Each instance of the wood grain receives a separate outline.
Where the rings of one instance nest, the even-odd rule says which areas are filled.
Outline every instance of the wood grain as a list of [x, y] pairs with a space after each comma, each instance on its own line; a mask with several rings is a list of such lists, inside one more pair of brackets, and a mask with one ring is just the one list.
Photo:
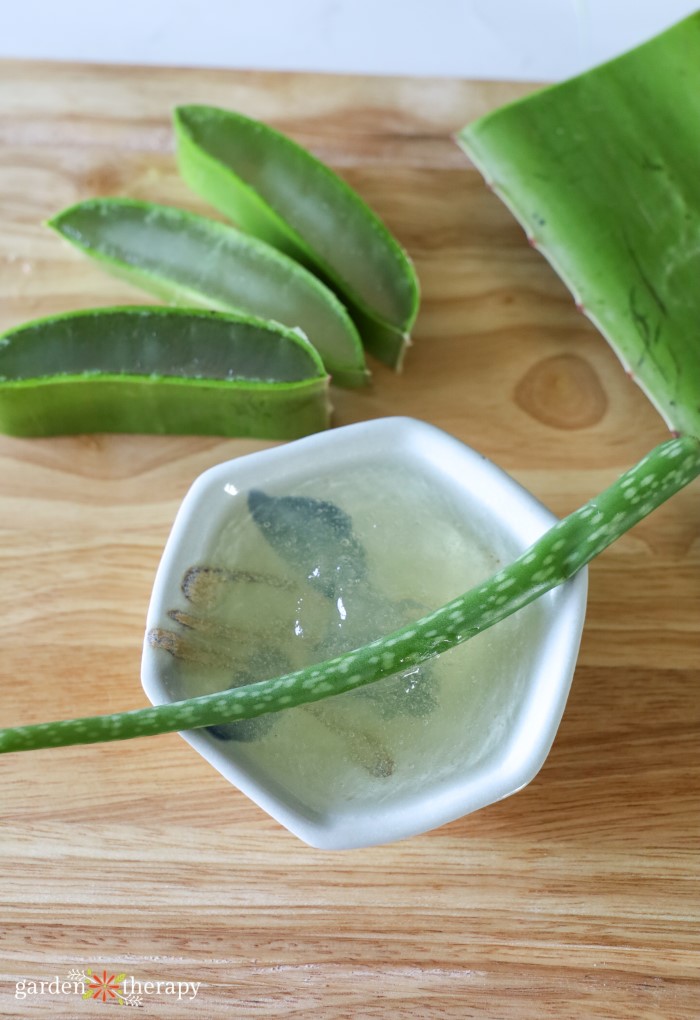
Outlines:
[[[592, 566], [587, 624], [573, 691], [554, 749], [536, 781], [513, 798], [419, 838], [388, 847], [334, 854], [306, 848], [227, 784], [177, 736], [0, 758], [0, 1015], [12, 1018], [98, 1014], [107, 1006], [56, 994], [15, 999], [15, 981], [63, 978], [74, 967], [127, 973], [139, 980], [201, 981], [194, 1001], [150, 995], [143, 1012], [163, 1017], [484, 1018], [697, 1018], [700, 1014], [699, 834], [700, 491], [695, 484], [612, 548]], [[334, 393], [336, 424], [390, 414], [412, 414], [446, 429], [495, 459], [560, 514], [572, 510], [665, 436], [661, 421], [450, 137], [461, 124], [528, 89], [507, 84], [7, 63], [0, 68], [0, 327], [73, 307], [148, 300], [137, 291], [104, 277], [40, 225], [64, 204], [97, 194], [125, 194], [207, 211], [177, 178], [168, 115], [175, 102], [210, 102], [241, 109], [294, 134], [347, 177], [394, 229], [417, 262], [424, 298], [414, 344], [401, 377], [375, 364], [371, 390]], [[0, 438], [0, 624], [2, 635], [0, 718], [8, 724], [142, 705], [138, 660], [151, 581], [176, 508], [192, 479], [208, 466], [265, 444], [207, 438], [88, 436], [43, 441]]]

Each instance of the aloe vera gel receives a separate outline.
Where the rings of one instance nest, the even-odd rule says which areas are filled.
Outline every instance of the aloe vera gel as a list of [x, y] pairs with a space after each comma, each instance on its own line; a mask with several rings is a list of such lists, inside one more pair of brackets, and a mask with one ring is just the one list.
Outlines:
[[[173, 628], [154, 632], [151, 639], [174, 655], [167, 681], [173, 701], [205, 694], [239, 683], [260, 681], [349, 651], [424, 615], [495, 571], [514, 549], [488, 547], [464, 507], [457, 508], [425, 478], [413, 476], [402, 466], [373, 466], [288, 486], [231, 493], [229, 513], [198, 563], [183, 576], [181, 605], [172, 608]], [[212, 728], [214, 738], [226, 743], [226, 753], [261, 772], [314, 811], [337, 809], [340, 804], [395, 798], [429, 780], [438, 784], [455, 769], [484, 756], [499, 734], [491, 725], [493, 717], [505, 718], [512, 684], [527, 675], [528, 632], [537, 632], [537, 604], [469, 643], [365, 689], [347, 693], [314, 706], [300, 706], [278, 714]], [[406, 508], [397, 516], [396, 499], [398, 493]]]
[[[418, 465], [412, 451], [380, 441], [371, 453], [330, 458], [321, 472], [311, 458], [258, 483], [237, 479], [236, 465], [221, 486], [211, 528], [172, 571], [168, 609], [148, 632], [149, 654], [157, 657], [168, 700], [181, 700], [284, 674], [352, 650], [430, 613], [468, 587], [480, 583], [514, 558], [525, 544], [493, 517], [479, 492], [470, 498], [448, 467]], [[342, 819], [346, 827], [369, 812], [409, 813], [416, 798], [437, 803], [467, 770], [486, 769], [502, 752], [527, 691], [548, 621], [546, 597], [470, 641], [367, 687], [257, 718], [212, 727], [191, 736], [219, 768], [223, 759], [263, 785], [268, 793], [313, 820]]]

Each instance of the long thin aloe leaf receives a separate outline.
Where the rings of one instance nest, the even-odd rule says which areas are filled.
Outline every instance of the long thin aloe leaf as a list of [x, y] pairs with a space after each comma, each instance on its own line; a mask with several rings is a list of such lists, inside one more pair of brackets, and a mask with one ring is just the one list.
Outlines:
[[465, 127], [458, 135], [459, 143], [522, 224], [534, 245], [544, 254], [673, 430], [700, 436], [700, 13], [696, 13], [638, 48], [587, 73], [502, 108]]
[[285, 676], [184, 701], [121, 713], [0, 729], [0, 753], [115, 740], [228, 723], [259, 716], [348, 691], [399, 672], [443, 652], [490, 627], [568, 579], [616, 539], [681, 488], [700, 475], [700, 440], [683, 436], [660, 445], [601, 494], [558, 523], [509, 566], [426, 617], [354, 651]]
[[317, 349], [335, 384], [360, 387], [369, 379], [361, 342], [351, 318], [333, 292], [303, 267], [274, 248], [227, 225], [176, 208], [123, 198], [95, 198], [70, 206], [48, 221], [48, 225], [111, 273], [127, 279], [175, 305], [196, 306], [251, 315], [301, 329]]
[[26, 436], [97, 432], [204, 434], [266, 438], [296, 438], [328, 427], [327, 375], [315, 348], [299, 333], [255, 318], [200, 311], [146, 307], [128, 307], [86, 310], [38, 320], [9, 330], [0, 336], [0, 432]]
[[398, 368], [418, 311], [419, 287], [413, 265], [393, 235], [353, 189], [327, 166], [287, 136], [241, 114], [211, 106], [189, 105], [176, 108], [174, 118], [179, 168], [187, 184], [240, 226], [321, 273], [348, 303], [368, 350], [385, 363]]

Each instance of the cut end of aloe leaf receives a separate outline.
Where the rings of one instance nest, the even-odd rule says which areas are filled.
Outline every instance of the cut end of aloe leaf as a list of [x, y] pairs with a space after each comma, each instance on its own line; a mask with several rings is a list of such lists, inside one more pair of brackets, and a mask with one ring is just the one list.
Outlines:
[[89, 309], [37, 320], [0, 335], [0, 432], [26, 436], [95, 432], [202, 434], [265, 438], [295, 438], [329, 427], [328, 376], [316, 351], [300, 333], [250, 317], [200, 311], [144, 307]]
[[572, 292], [579, 307], [603, 333], [631, 375], [649, 397], [673, 431], [700, 436], [700, 344], [696, 341], [700, 319], [700, 69], [700, 12], [626, 54], [577, 77], [492, 112], [459, 132], [459, 143], [524, 227], [532, 244], [544, 254]]
[[[327, 166], [287, 136], [241, 114], [214, 107], [192, 105], [175, 108], [174, 118], [179, 168], [187, 184], [243, 228], [313, 268], [342, 295], [352, 312], [402, 336], [411, 330], [418, 312], [419, 286], [412, 262], [385, 225], [350, 186]], [[369, 350], [381, 357], [380, 348], [373, 350], [371, 335], [366, 342]]]
[[111, 274], [121, 277], [172, 304], [187, 307], [193, 306], [254, 316], [302, 330], [318, 351], [335, 385], [364, 386], [369, 378], [360, 337], [347, 311], [332, 291], [302, 266], [274, 248], [227, 225], [176, 208], [125, 198], [94, 198], [69, 207], [48, 220], [48, 226]]

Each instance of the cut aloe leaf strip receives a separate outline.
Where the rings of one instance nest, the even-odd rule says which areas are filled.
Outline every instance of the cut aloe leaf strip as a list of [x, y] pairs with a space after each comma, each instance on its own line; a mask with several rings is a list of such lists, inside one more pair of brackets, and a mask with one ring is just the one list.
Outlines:
[[356, 320], [367, 349], [383, 362], [398, 368], [419, 307], [419, 284], [409, 257], [376, 214], [340, 176], [289, 137], [260, 122], [231, 111], [204, 105], [188, 105], [175, 108], [174, 121], [178, 162], [182, 177], [194, 190], [241, 227], [320, 273], [343, 297]]
[[628, 370], [674, 431], [700, 436], [700, 285], [700, 11], [630, 52], [591, 71], [492, 112], [461, 130], [457, 141], [526, 230], [531, 243], [551, 262], [582, 310], [601, 331]]
[[97, 198], [81, 202], [58, 213], [47, 224], [110, 273], [126, 279], [170, 303], [247, 314], [301, 329], [316, 347], [334, 383], [343, 386], [365, 385], [369, 377], [359, 334], [346, 309], [331, 290], [298, 263], [276, 249], [225, 224], [172, 207], [124, 198]]
[[255, 717], [348, 691], [410, 668], [479, 634], [570, 578], [622, 534], [700, 474], [700, 440], [680, 436], [657, 447], [604, 492], [556, 524], [510, 565], [429, 615], [363, 647], [333, 659], [283, 676], [222, 692], [160, 706], [107, 715], [0, 729], [0, 753], [116, 740], [222, 724]]
[[329, 424], [328, 377], [317, 351], [299, 332], [253, 318], [220, 313], [143, 306], [84, 310], [33, 321], [0, 335], [0, 432], [28, 436], [98, 432], [197, 434], [282, 439], [295, 438], [326, 428]]

